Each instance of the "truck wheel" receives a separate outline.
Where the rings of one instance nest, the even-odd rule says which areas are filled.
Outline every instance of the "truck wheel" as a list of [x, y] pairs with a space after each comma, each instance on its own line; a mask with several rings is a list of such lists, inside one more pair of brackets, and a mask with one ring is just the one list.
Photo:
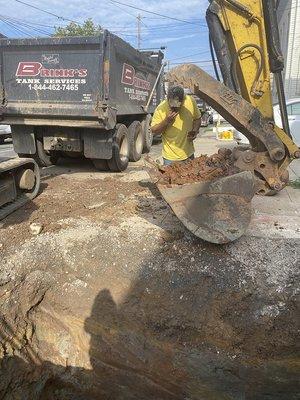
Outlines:
[[140, 160], [142, 154], [143, 148], [143, 137], [142, 126], [140, 122], [139, 121], [135, 121], [130, 124], [128, 130], [129, 152], [129, 160], [132, 161], [136, 162], [136, 161]]
[[45, 167], [50, 166], [57, 163], [59, 157], [57, 154], [50, 152], [44, 150], [43, 144], [43, 140], [38, 138], [36, 140], [36, 145], [37, 151], [34, 157], [33, 157], [40, 167]]
[[5, 143], [5, 139], [2, 137], [0, 137], [0, 145], [1, 145]]
[[44, 150], [43, 145], [42, 139], [36, 139], [36, 153], [34, 154], [28, 154], [18, 153], [19, 158], [33, 158], [40, 167], [45, 167], [50, 166], [57, 163], [59, 156], [58, 154], [54, 153], [50, 153]]
[[100, 171], [107, 171], [109, 168], [108, 164], [108, 160], [102, 159], [92, 159], [92, 162], [96, 169]]
[[150, 152], [153, 140], [153, 134], [150, 126], [151, 120], [152, 117], [149, 113], [143, 121], [142, 121], [143, 141], [143, 153], [147, 153]]
[[18, 153], [19, 158], [33, 158], [36, 163], [37, 163], [39, 167], [49, 167], [56, 164], [59, 158], [59, 154], [49, 154], [45, 151], [43, 147], [43, 143], [37, 139], [36, 144], [37, 152], [34, 154], [30, 154]]
[[127, 168], [129, 160], [129, 153], [128, 134], [128, 130], [125, 125], [119, 123], [116, 127], [116, 131], [114, 135], [112, 147], [112, 158], [107, 161], [110, 170], [114, 172], [119, 172], [123, 171]]

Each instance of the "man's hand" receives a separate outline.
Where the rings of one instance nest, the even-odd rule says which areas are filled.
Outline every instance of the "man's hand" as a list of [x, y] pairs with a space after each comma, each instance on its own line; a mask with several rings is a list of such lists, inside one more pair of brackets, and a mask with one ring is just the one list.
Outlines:
[[195, 131], [190, 131], [187, 136], [187, 137], [189, 141], [193, 141], [195, 140], [197, 136], [197, 132]]
[[163, 134], [168, 127], [174, 122], [176, 117], [177, 117], [178, 113], [177, 111], [170, 111], [163, 121], [156, 125], [151, 128], [153, 135]]
[[178, 112], [176, 111], [170, 111], [167, 116], [166, 119], [166, 123], [167, 121], [168, 125], [172, 124], [175, 120], [178, 114]]

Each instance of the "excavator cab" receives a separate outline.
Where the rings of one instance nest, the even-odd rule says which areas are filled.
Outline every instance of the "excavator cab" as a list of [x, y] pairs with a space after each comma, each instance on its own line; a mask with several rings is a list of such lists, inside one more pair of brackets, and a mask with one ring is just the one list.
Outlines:
[[[197, 236], [207, 241], [215, 243], [226, 243], [237, 239], [245, 233], [251, 218], [251, 200], [255, 193], [262, 195], [274, 195], [285, 187], [289, 178], [287, 168], [292, 160], [300, 157], [300, 150], [293, 141], [289, 129], [282, 75], [284, 64], [281, 51], [275, 0], [211, 0], [206, 16], [209, 29], [213, 62], [215, 52], [223, 79], [223, 83], [215, 79], [195, 65], [187, 64], [176, 67], [169, 72], [168, 77], [169, 82], [182, 85], [201, 98], [223, 116], [227, 121], [248, 138], [251, 147], [233, 150], [234, 163], [240, 172], [211, 182], [176, 185], [165, 185], [158, 183], [158, 187], [162, 195], [185, 226]], [[283, 123], [283, 130], [274, 124], [271, 82], [271, 73], [273, 74]]]

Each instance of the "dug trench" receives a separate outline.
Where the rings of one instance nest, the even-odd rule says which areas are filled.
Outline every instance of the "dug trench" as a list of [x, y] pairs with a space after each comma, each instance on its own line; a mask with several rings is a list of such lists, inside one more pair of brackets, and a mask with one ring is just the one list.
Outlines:
[[[122, 175], [112, 175], [107, 178], [90, 177], [48, 176], [46, 190], [31, 204], [7, 218], [1, 231], [0, 292], [1, 319], [0, 324], [1, 345], [0, 350], [0, 399], [81, 400], [85, 399], [148, 400], [190, 399], [205, 400], [275, 399], [288, 400], [299, 399], [297, 341], [299, 306], [297, 299], [297, 277], [299, 262], [299, 242], [294, 239], [269, 239], [246, 236], [237, 242], [222, 247], [208, 244], [192, 236], [179, 222], [166, 205], [141, 166]], [[31, 222], [40, 222], [44, 227], [41, 235], [31, 236], [29, 226]]]

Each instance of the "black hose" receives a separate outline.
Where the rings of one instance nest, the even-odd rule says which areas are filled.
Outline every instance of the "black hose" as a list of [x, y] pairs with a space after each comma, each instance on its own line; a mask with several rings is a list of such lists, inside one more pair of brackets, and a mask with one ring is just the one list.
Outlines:
[[220, 81], [220, 78], [219, 73], [217, 67], [217, 65], [214, 52], [213, 44], [212, 39], [210, 34], [209, 37], [209, 41], [211, 57], [213, 62], [214, 70], [217, 80]]
[[247, 48], [254, 48], [259, 51], [260, 57], [260, 61], [254, 81], [251, 88], [251, 93], [252, 95], [256, 95], [256, 86], [258, 82], [260, 76], [263, 70], [263, 54], [262, 50], [258, 45], [250, 43], [243, 46], [237, 51], [233, 59], [232, 66], [232, 78], [236, 85], [238, 84], [237, 68], [237, 64], [238, 58], [242, 52], [243, 51]]

